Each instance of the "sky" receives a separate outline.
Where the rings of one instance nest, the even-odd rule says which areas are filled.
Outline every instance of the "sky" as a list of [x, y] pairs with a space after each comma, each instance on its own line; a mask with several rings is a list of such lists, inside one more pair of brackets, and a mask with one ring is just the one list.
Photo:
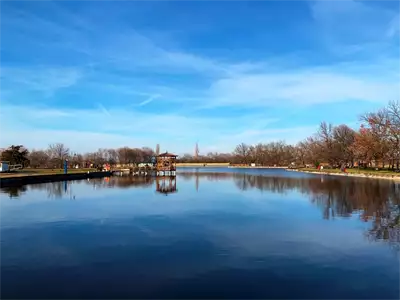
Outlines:
[[74, 152], [94, 151], [99, 148], [136, 147], [147, 146], [153, 148], [160, 143], [161, 150], [180, 154], [193, 152], [197, 141], [201, 155], [210, 152], [231, 152], [239, 142], [251, 144], [281, 140], [293, 144], [315, 133], [321, 120], [338, 125], [344, 123], [358, 129], [360, 114], [381, 108], [390, 101], [400, 99], [399, 1], [337, 1], [190, 1], [64, 1], [1, 1], [0, 84], [0, 148], [19, 143], [32, 149], [47, 148], [49, 144], [63, 142]]

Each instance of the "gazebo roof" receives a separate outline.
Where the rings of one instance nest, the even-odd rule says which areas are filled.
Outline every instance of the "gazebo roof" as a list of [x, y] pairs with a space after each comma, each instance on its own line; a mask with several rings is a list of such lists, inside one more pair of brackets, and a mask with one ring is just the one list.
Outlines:
[[171, 153], [165, 152], [166, 153], [162, 153], [157, 156], [159, 157], [177, 157], [177, 155]]

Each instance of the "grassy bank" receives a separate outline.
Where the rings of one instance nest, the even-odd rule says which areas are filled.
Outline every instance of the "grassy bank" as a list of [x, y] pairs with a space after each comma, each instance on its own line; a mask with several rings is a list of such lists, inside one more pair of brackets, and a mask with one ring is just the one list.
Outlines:
[[361, 169], [356, 168], [352, 169], [346, 169], [346, 174], [339, 169], [327, 169], [319, 170], [312, 168], [302, 168], [298, 169], [288, 169], [294, 171], [310, 173], [317, 174], [322, 174], [342, 176], [366, 177], [370, 178], [385, 179], [389, 179], [400, 180], [400, 173], [395, 172], [388, 170]]
[[[6, 173], [0, 173], [0, 178], [17, 177], [22, 176], [49, 175], [60, 174], [64, 174], [64, 169], [34, 169], [26, 168], [28, 169], [24, 169]], [[74, 174], [92, 172], [97, 171], [96, 169], [92, 168], [84, 168], [82, 169], [68, 169], [68, 173], [70, 174]]]

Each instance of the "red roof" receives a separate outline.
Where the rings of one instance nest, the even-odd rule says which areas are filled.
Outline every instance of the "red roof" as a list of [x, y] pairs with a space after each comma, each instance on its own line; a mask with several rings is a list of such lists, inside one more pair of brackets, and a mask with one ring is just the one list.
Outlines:
[[165, 152], [166, 153], [159, 154], [158, 157], [177, 157], [177, 155], [171, 153]]

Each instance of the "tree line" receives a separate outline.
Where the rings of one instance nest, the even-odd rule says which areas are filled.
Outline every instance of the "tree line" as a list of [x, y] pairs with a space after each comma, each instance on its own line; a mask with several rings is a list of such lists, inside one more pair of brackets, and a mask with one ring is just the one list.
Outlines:
[[[364, 114], [360, 117], [361, 125], [359, 129], [355, 130], [344, 124], [338, 125], [322, 122], [315, 134], [294, 145], [287, 144], [283, 141], [279, 141], [252, 145], [241, 143], [230, 153], [211, 152], [205, 155], [197, 155], [185, 154], [178, 158], [178, 162], [187, 163], [212, 163], [253, 164], [268, 166], [287, 166], [293, 163], [298, 166], [312, 165], [317, 166], [321, 163], [326, 163], [333, 167], [337, 167], [345, 165], [352, 167], [356, 165], [361, 166], [386, 166], [399, 169], [400, 157], [400, 101], [391, 101], [383, 108], [373, 112]], [[159, 153], [160, 149], [158, 144], [155, 152], [151, 147], [136, 148], [124, 147], [116, 149], [99, 149], [98, 151], [84, 154], [72, 153], [66, 145], [60, 143], [51, 145], [45, 150], [34, 149], [30, 151], [21, 145], [13, 146], [1, 152], [1, 160], [32, 167], [54, 168], [62, 167], [64, 160], [68, 159], [70, 165], [84, 167], [92, 165], [100, 165], [107, 163], [114, 165], [118, 163], [123, 164], [136, 164], [142, 162], [150, 162], [152, 157]]]
[[359, 129], [355, 130], [344, 124], [335, 126], [325, 122], [321, 123], [316, 133], [295, 145], [290, 145], [282, 141], [250, 145], [243, 143], [237, 145], [233, 152], [225, 154], [210, 153], [205, 156], [195, 157], [187, 154], [180, 158], [180, 162], [227, 162], [239, 164], [248, 164], [253, 163], [268, 166], [287, 166], [293, 163], [298, 166], [312, 165], [317, 166], [321, 163], [325, 163], [333, 167], [347, 166], [352, 167], [356, 165], [366, 167], [370, 166], [395, 168], [399, 169], [400, 157], [400, 101], [393, 101], [378, 111], [364, 114], [360, 117], [361, 125]]
[[119, 164], [136, 164], [142, 162], [149, 162], [156, 154], [150, 147], [136, 148], [123, 147], [116, 149], [100, 149], [96, 151], [83, 154], [71, 152], [67, 146], [61, 143], [54, 144], [50, 144], [48, 148], [43, 150], [34, 149], [30, 151], [21, 145], [13, 145], [1, 152], [1, 161], [7, 161], [11, 164], [21, 164], [25, 167], [40, 168], [63, 168], [64, 161], [68, 159], [68, 165], [71, 167], [79, 166], [81, 168], [86, 168], [100, 166], [107, 163], [111, 165]]

